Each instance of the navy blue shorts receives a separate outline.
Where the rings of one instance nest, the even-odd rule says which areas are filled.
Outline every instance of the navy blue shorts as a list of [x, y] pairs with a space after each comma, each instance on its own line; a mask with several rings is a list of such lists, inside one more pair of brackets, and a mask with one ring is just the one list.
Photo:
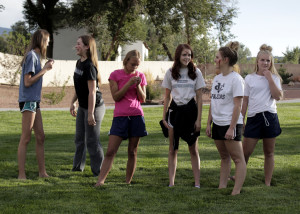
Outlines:
[[[220, 126], [214, 123], [213, 122], [212, 133], [212, 139], [217, 140], [227, 140], [225, 137], [226, 133], [230, 126], [231, 125], [224, 126]], [[242, 133], [243, 125], [241, 124], [237, 124], [235, 130], [235, 136], [233, 140], [236, 141], [241, 141], [242, 137]]]
[[275, 113], [265, 112], [261, 112], [263, 113], [258, 113], [253, 117], [248, 117], [247, 120], [246, 127], [245, 125], [244, 137], [249, 138], [254, 138], [258, 139], [267, 138], [274, 138], [280, 135], [281, 134], [281, 130], [277, 114]]
[[125, 141], [127, 138], [136, 137], [140, 137], [147, 136], [148, 134], [146, 130], [145, 121], [143, 116], [125, 116], [123, 117], [114, 117], [112, 123], [111, 129], [110, 130], [109, 135], [114, 135], [122, 137]]

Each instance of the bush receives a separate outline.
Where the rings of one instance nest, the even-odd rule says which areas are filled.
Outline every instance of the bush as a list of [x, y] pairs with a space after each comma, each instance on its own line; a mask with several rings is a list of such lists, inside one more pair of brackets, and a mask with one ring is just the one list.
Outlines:
[[160, 97], [162, 93], [160, 86], [158, 84], [152, 83], [153, 84], [148, 84], [146, 87], [146, 99], [149, 100], [153, 100]]
[[146, 92], [146, 99], [151, 101], [157, 98], [161, 97], [162, 93], [162, 87], [161, 89], [160, 84], [155, 81], [151, 72], [150, 74], [150, 71], [147, 71], [145, 72], [144, 73], [147, 81]]
[[[65, 88], [70, 78], [70, 75], [67, 80], [64, 83], [61, 90], [59, 91], [61, 92], [57, 92], [53, 91], [49, 93], [43, 95], [43, 98], [46, 99], [46, 103], [48, 103], [50, 105], [54, 105], [60, 103], [65, 96], [66, 95], [65, 90]], [[53, 82], [51, 82], [53, 86], [57, 87], [60, 84], [56, 82], [56, 78]]]
[[244, 79], [250, 72], [251, 74], [251, 70], [250, 69], [246, 69], [241, 72], [241, 75]]
[[286, 72], [286, 68], [282, 67], [284, 66], [282, 65], [281, 64], [278, 72], [281, 77], [283, 82], [281, 83], [286, 84], [288, 84], [290, 81], [290, 79], [288, 79], [294, 75]]

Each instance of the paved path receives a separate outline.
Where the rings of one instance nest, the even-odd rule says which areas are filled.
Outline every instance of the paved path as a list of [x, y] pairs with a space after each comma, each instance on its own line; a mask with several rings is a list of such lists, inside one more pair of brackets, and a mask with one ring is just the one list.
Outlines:
[[[42, 108], [42, 111], [69, 111], [69, 108]], [[300, 99], [292, 99], [288, 100], [285, 100], [277, 101], [277, 103], [300, 103]], [[12, 109], [6, 108], [0, 108], [0, 111], [19, 111], [19, 109], [17, 108], [10, 108]], [[143, 105], [142, 108], [150, 108], [157, 107], [161, 107], [164, 105]], [[115, 107], [113, 106], [106, 106], [106, 109], [112, 109]], [[210, 105], [208, 104], [203, 104], [206, 105]]]

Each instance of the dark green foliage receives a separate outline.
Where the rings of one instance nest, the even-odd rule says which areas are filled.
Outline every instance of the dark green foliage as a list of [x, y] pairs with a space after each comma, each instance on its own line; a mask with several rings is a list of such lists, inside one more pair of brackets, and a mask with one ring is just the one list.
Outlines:
[[249, 74], [251, 73], [250, 69], [243, 69], [241, 72], [241, 76], [244, 78]]
[[23, 14], [24, 12], [25, 18], [29, 24], [31, 29], [35, 29], [40, 28], [45, 29], [49, 32], [50, 36], [50, 40], [49, 45], [47, 49], [47, 55], [49, 58], [53, 58], [53, 35], [56, 31], [56, 30], [65, 26], [67, 22], [69, 12], [67, 7], [64, 3], [57, 0], [40, 0], [34, 1], [30, 0], [26, 0], [23, 5], [24, 9]]
[[290, 77], [294, 76], [292, 75], [294, 74], [291, 74], [287, 72], [286, 71], [286, 67], [285, 69], [281, 63], [279, 70], [278, 71], [278, 72], [282, 79], [282, 83], [284, 84], [288, 84], [290, 81]]
[[285, 63], [300, 64], [300, 49], [297, 45], [297, 47], [291, 49], [287, 48], [285, 53], [284, 54], [283, 52], [284, 56], [282, 61]]
[[11, 26], [12, 31], [8, 32], [10, 33], [5, 33], [0, 36], [0, 52], [6, 53], [19, 56], [24, 56], [25, 52], [26, 49], [30, 41], [30, 37], [31, 35], [29, 29], [29, 28], [25, 22], [20, 21], [15, 23], [15, 24]]
[[151, 84], [148, 84], [146, 87], [146, 99], [151, 101], [152, 100], [156, 99], [161, 97], [162, 93], [162, 89], [161, 86], [155, 83]]

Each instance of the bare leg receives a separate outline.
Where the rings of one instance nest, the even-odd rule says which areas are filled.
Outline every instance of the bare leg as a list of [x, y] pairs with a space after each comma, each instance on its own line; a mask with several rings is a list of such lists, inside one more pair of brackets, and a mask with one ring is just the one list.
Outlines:
[[[245, 138], [244, 136], [243, 141], [243, 151], [246, 164], [247, 164], [250, 157], [254, 150], [257, 143], [259, 139], [251, 138]], [[231, 176], [227, 179], [235, 181], [235, 176]]]
[[246, 175], [246, 163], [244, 157], [242, 145], [242, 141], [227, 140], [225, 143], [227, 149], [229, 153], [235, 164], [235, 184], [233, 190], [231, 194], [234, 195], [240, 194]]
[[25, 166], [26, 160], [26, 156], [27, 146], [30, 141], [31, 137], [31, 133], [33, 126], [35, 118], [36, 113], [28, 111], [24, 111], [22, 114], [22, 132], [19, 144], [18, 151], [18, 164], [19, 172], [18, 179], [26, 179]]
[[173, 135], [174, 133], [173, 128], [169, 128], [169, 151], [168, 160], [169, 178], [169, 186], [174, 186], [175, 177], [176, 173], [177, 161], [177, 156], [178, 150], [175, 150], [174, 152], [173, 145]]
[[121, 137], [113, 135], [110, 135], [109, 138], [109, 142], [107, 151], [103, 162], [102, 165], [98, 179], [98, 180], [95, 186], [99, 186], [103, 185], [109, 172], [111, 169], [113, 162], [115, 156], [121, 143], [123, 139]]
[[227, 187], [228, 177], [230, 173], [231, 169], [231, 159], [228, 151], [225, 145], [225, 141], [221, 140], [215, 140], [215, 143], [220, 155], [221, 160], [220, 177], [219, 185], [219, 189], [225, 188]]
[[129, 184], [130, 184], [135, 171], [137, 159], [137, 149], [139, 142], [140, 138], [138, 137], [131, 137], [133, 138], [129, 138], [128, 151], [128, 159], [126, 173], [126, 183]]
[[42, 120], [42, 117], [40, 109], [37, 109], [36, 114], [36, 115], [33, 127], [35, 135], [36, 141], [36, 154], [39, 170], [39, 177], [49, 177], [49, 176], [46, 171], [45, 166], [44, 146], [45, 137]]
[[198, 140], [196, 140], [196, 141], [193, 145], [189, 147], [189, 151], [191, 156], [191, 160], [192, 168], [194, 176], [195, 184], [196, 187], [200, 187], [200, 159], [198, 149]]
[[245, 138], [244, 136], [243, 143], [243, 150], [246, 164], [247, 164], [250, 157], [254, 150], [257, 143], [259, 139], [253, 138]]
[[263, 140], [263, 147], [265, 159], [264, 166], [265, 179], [265, 183], [268, 187], [269, 186], [271, 185], [271, 181], [274, 168], [274, 158], [275, 142], [276, 138], [266, 138], [264, 139]]

